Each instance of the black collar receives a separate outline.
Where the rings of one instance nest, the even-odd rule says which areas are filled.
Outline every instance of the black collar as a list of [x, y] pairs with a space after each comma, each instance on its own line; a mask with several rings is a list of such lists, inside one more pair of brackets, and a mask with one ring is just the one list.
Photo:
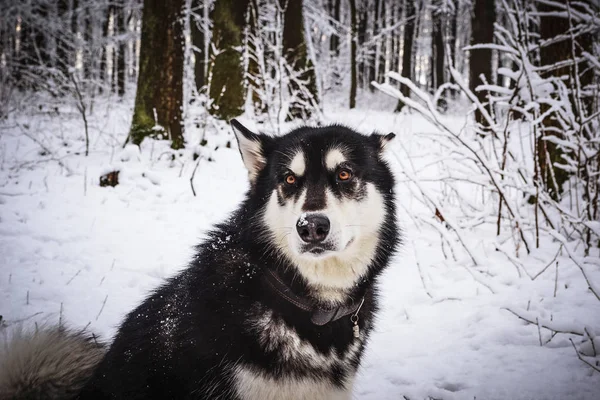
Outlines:
[[264, 275], [264, 279], [269, 287], [278, 295], [301, 310], [311, 313], [311, 322], [316, 325], [321, 326], [347, 316], [358, 312], [364, 301], [364, 297], [358, 301], [336, 307], [328, 308], [324, 308], [320, 305], [316, 304], [314, 300], [296, 295], [282, 280], [274, 271], [267, 269]]

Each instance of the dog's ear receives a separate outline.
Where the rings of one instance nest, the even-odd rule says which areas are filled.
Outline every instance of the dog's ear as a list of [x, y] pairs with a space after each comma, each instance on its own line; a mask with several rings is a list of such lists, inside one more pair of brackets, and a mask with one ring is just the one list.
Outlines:
[[265, 148], [265, 136], [256, 134], [251, 131], [244, 126], [236, 119], [232, 119], [230, 122], [237, 140], [239, 150], [241, 154], [244, 164], [248, 171], [250, 183], [253, 184], [261, 170], [265, 167], [266, 163]]
[[385, 135], [381, 135], [376, 133], [372, 135], [376, 138], [378, 145], [380, 151], [381, 151], [385, 150], [390, 141], [391, 141], [396, 137], [396, 133], [389, 133]]

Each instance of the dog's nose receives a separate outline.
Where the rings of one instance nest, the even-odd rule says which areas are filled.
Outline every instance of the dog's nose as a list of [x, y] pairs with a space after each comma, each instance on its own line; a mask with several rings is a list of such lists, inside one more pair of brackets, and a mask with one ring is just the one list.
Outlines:
[[298, 221], [296, 226], [298, 234], [303, 241], [307, 243], [318, 243], [323, 241], [327, 236], [330, 230], [330, 221], [325, 215], [319, 214], [311, 214], [307, 215], [303, 215]]

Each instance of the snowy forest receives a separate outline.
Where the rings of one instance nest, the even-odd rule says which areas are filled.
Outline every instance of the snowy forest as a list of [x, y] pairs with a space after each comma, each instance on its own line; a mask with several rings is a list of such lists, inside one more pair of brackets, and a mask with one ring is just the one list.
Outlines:
[[229, 120], [236, 117], [257, 131], [280, 136], [296, 126], [341, 123], [366, 134], [394, 132], [397, 136], [386, 155], [396, 178], [398, 218], [404, 242], [381, 282], [382, 309], [354, 388], [356, 399], [598, 399], [600, 385], [600, 1], [591, 0], [0, 0], [0, 334], [12, 326], [63, 323], [111, 338], [120, 320], [154, 288], [185, 266], [195, 246], [212, 225], [224, 219], [242, 199], [249, 185]]

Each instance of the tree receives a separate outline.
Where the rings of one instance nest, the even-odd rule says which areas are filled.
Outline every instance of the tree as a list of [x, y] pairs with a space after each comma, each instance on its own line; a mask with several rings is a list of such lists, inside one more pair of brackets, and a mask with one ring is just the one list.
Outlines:
[[116, 32], [120, 37], [115, 55], [116, 60], [115, 64], [116, 68], [116, 83], [115, 88], [118, 95], [123, 96], [125, 93], [126, 71], [126, 43], [125, 36], [127, 32], [126, 13], [125, 4], [122, 2], [116, 9], [116, 17], [117, 21]]
[[[574, 23], [563, 9], [540, 2], [537, 11], [541, 13], [540, 24], [540, 35], [542, 43], [540, 47], [540, 62], [542, 66], [553, 66], [545, 69], [541, 74], [545, 77], [553, 77], [559, 80], [568, 77], [568, 85], [571, 89], [569, 97], [572, 113], [579, 121], [591, 113], [592, 102], [597, 96], [596, 90], [582, 90], [593, 83], [595, 69], [584, 60], [584, 53], [593, 54], [594, 36], [590, 29], [582, 29], [584, 24], [579, 25], [576, 30], [570, 25]], [[536, 165], [539, 180], [555, 198], [559, 198], [563, 185], [569, 177], [570, 173], [562, 168], [553, 168], [554, 164], [564, 163], [562, 147], [553, 140], [547, 140], [540, 136], [536, 142], [538, 158]], [[544, 136], [555, 136], [563, 141], [564, 129], [560, 117], [554, 113], [546, 113], [551, 106], [542, 103], [540, 112], [547, 115], [543, 118]], [[568, 32], [577, 32], [572, 39]], [[583, 6], [586, 2], [580, 2], [579, 6]], [[572, 60], [579, 60], [576, 65]], [[588, 1], [586, 6], [591, 6]], [[585, 92], [589, 93], [586, 97]]]
[[[206, 37], [206, 33], [203, 24], [204, 22], [202, 18], [193, 16], [190, 21], [190, 34], [195, 58], [194, 69], [195, 84], [198, 92], [200, 92], [202, 88], [206, 83], [206, 70], [207, 52], [208, 50], [205, 45]], [[192, 6], [195, 13], [199, 13], [200, 9], [204, 13], [205, 9], [208, 5], [207, 2], [199, 0], [194, 0]]]
[[351, 109], [355, 108], [356, 104], [357, 80], [357, 67], [356, 58], [357, 36], [356, 38], [357, 32], [356, 4], [356, 0], [349, 0], [350, 5], [351, 23], [351, 48], [350, 59], [351, 65], [351, 80], [350, 93], [349, 108]]
[[[432, 10], [432, 34], [431, 81], [432, 89], [435, 91], [446, 82], [445, 64], [446, 58], [446, 43], [445, 36], [448, 18], [448, 6], [446, 3], [447, 0], [438, 0], [437, 4]], [[438, 105], [443, 110], [447, 109], [446, 97], [441, 96]]]
[[216, 0], [212, 15], [213, 26], [212, 39], [213, 56], [214, 60], [212, 64], [210, 73], [211, 77], [209, 93], [211, 102], [209, 109], [210, 113], [218, 118], [227, 120], [242, 114], [245, 101], [244, 84], [244, 73], [239, 49], [242, 45], [242, 40], [249, 0]]
[[340, 40], [338, 30], [340, 29], [337, 25], [340, 21], [341, 0], [329, 0], [329, 7], [331, 19], [331, 23], [333, 27], [334, 31], [330, 37], [330, 50], [335, 56], [339, 56], [339, 44]]
[[283, 48], [286, 61], [292, 71], [296, 76], [291, 77], [289, 90], [292, 92], [292, 99], [287, 117], [288, 120], [296, 118], [308, 118], [312, 113], [312, 108], [318, 104], [318, 99], [316, 77], [315, 71], [313, 63], [308, 55], [307, 46], [304, 33], [303, 0], [279, 0], [280, 6], [284, 11]]
[[[494, 0], [475, 0], [474, 5], [473, 17], [471, 22], [472, 26], [471, 45], [493, 43], [494, 25], [496, 17]], [[475, 91], [476, 87], [482, 83], [481, 78], [482, 75], [488, 79], [492, 78], [492, 50], [488, 48], [483, 49], [470, 49], [469, 68], [470, 75], [469, 82], [471, 91], [477, 94], [478, 100], [482, 103], [486, 102], [485, 91]], [[475, 110], [475, 117], [477, 123], [484, 124], [483, 118], [479, 110]]]
[[130, 134], [130, 140], [136, 144], [140, 144], [145, 137], [161, 133], [172, 140], [172, 148], [181, 148], [183, 144], [183, 131], [181, 121], [182, 114], [184, 43], [182, 15], [184, 0], [144, 0], [144, 6], [143, 10], [139, 73], [134, 112]]
[[[411, 0], [405, 0], [405, 14], [406, 24], [404, 28], [403, 53], [402, 62], [402, 67], [401, 76], [413, 80], [413, 47], [416, 13], [415, 2]], [[401, 89], [402, 94], [407, 97], [411, 94], [409, 88], [404, 84]], [[395, 111], [399, 112], [404, 106], [403, 102], [399, 100]]]
[[445, 69], [444, 70], [445, 52], [444, 34], [445, 14], [445, 10], [439, 3], [436, 8], [432, 9], [432, 66], [431, 70], [432, 74], [431, 84], [433, 89], [439, 88], [445, 81], [444, 75]]

